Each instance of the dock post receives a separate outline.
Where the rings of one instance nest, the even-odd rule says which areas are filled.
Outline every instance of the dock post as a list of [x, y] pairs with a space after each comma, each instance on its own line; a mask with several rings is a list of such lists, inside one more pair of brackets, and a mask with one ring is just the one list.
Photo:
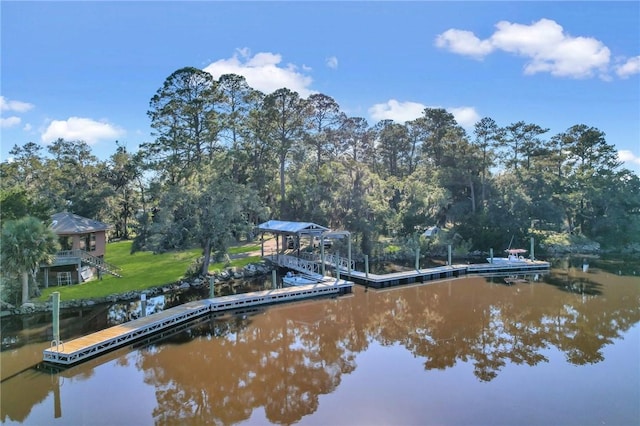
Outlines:
[[275, 289], [277, 288], [277, 282], [276, 273], [276, 269], [272, 270], [272, 288]]
[[369, 259], [368, 255], [365, 254], [364, 256], [365, 268], [365, 276], [368, 281], [369, 275]]
[[60, 292], [52, 292], [52, 296], [53, 300], [52, 303], [53, 325], [53, 340], [56, 347], [60, 344], [60, 332], [59, 327], [60, 321], [59, 323], [60, 316], [59, 318], [60, 304]]
[[321, 273], [324, 277], [326, 274], [325, 258], [324, 245], [324, 240], [322, 236], [320, 244], [321, 258]]
[[532, 261], [535, 260], [534, 251], [534, 237], [531, 237], [530, 240], [530, 258]]
[[264, 233], [261, 233], [260, 241], [261, 243], [261, 257], [264, 257]]
[[349, 276], [351, 276], [351, 265], [352, 257], [351, 242], [350, 233], [348, 236], [348, 264], [347, 268]]
[[140, 294], [141, 306], [141, 317], [145, 317], [146, 315], [147, 306], [146, 299], [146, 293], [142, 293]]
[[493, 248], [490, 248], [489, 252], [490, 254], [490, 264], [493, 264]]
[[336, 278], [337, 278], [336, 282], [339, 282], [340, 278], [340, 266], [339, 264], [340, 254], [338, 251], [336, 254]]
[[59, 373], [56, 373], [53, 380], [54, 408], [54, 418], [58, 419], [58, 418], [62, 417], [61, 399], [60, 390], [60, 380]]
[[415, 269], [417, 270], [421, 269], [419, 267], [419, 260], [420, 252], [420, 248], [417, 248], [415, 254]]
[[450, 245], [448, 245], [448, 266], [451, 266], [452, 264], [452, 246]]
[[209, 279], [209, 296], [210, 298], [214, 298], [215, 296], [215, 279], [212, 275]]

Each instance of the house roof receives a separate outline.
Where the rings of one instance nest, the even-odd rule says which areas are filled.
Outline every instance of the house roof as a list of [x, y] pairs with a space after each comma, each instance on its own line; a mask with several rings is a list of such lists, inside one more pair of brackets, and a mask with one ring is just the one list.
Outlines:
[[51, 229], [58, 235], [78, 234], [82, 234], [111, 229], [111, 226], [99, 221], [80, 216], [67, 212], [60, 212], [52, 215]]
[[262, 232], [270, 232], [284, 234], [309, 234], [318, 235], [330, 229], [323, 226], [308, 222], [298, 222], [274, 220], [271, 220], [258, 225], [258, 230]]

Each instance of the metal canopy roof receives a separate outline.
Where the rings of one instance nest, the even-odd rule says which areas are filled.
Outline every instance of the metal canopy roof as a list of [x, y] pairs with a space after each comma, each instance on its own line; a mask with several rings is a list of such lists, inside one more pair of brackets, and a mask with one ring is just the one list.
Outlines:
[[283, 234], [302, 234], [319, 235], [326, 231], [330, 231], [330, 229], [310, 222], [298, 222], [274, 220], [271, 220], [258, 225], [258, 230], [262, 232], [269, 232]]

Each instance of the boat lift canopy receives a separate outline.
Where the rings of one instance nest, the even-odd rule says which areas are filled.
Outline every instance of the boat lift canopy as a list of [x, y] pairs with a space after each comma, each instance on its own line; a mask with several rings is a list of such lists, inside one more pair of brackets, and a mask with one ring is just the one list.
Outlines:
[[[345, 268], [350, 275], [352, 269], [351, 248], [351, 241], [350, 232], [346, 231], [332, 231], [328, 228], [323, 226], [308, 222], [299, 222], [271, 220], [258, 225], [258, 232], [263, 233], [267, 232], [276, 234], [276, 253], [280, 253], [280, 236], [287, 236], [296, 235], [299, 240], [302, 235], [309, 236], [313, 238], [319, 237], [322, 242], [320, 245], [321, 259], [320, 263], [321, 271], [321, 276], [325, 274], [324, 238], [338, 239], [347, 237], [347, 251], [348, 255]], [[300, 258], [300, 246], [299, 242], [292, 247], [288, 247], [283, 244], [283, 248], [296, 248]], [[264, 257], [264, 240], [261, 238], [261, 256]], [[276, 256], [279, 266], [285, 266], [280, 263], [280, 258], [285, 258], [288, 256], [280, 256]], [[340, 257], [336, 254], [336, 266], [340, 261]], [[339, 278], [339, 269], [336, 270]]]
[[330, 230], [330, 229], [314, 223], [306, 222], [280, 221], [281, 220], [271, 220], [258, 225], [258, 232], [268, 232], [276, 234], [295, 235], [309, 235], [318, 236]]

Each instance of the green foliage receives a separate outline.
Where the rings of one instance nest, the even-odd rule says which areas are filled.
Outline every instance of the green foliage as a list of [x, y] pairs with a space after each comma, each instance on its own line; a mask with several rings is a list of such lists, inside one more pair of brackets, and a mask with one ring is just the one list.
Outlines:
[[2, 206], [1, 215], [3, 221], [18, 219], [28, 215], [31, 215], [43, 221], [49, 220], [50, 216], [48, 206], [31, 198], [29, 194], [24, 188], [19, 186], [5, 190], [0, 190], [0, 205]]
[[578, 250], [578, 251], [583, 250], [587, 252], [597, 250], [601, 247], [599, 244], [583, 235], [577, 235], [566, 232], [542, 231], [535, 231], [532, 233], [538, 245], [547, 251], [552, 253], [559, 252], [568, 252]]
[[204, 258], [205, 257], [201, 256], [196, 259], [188, 266], [186, 271], [185, 273], [185, 277], [189, 278], [193, 278], [201, 275], [202, 270], [203, 266]]
[[20, 281], [20, 277], [15, 274], [8, 271], [3, 270], [0, 276], [0, 300], [7, 303], [17, 306], [21, 303], [21, 297], [22, 285]]
[[41, 264], [51, 263], [53, 256], [60, 248], [57, 237], [52, 230], [37, 218], [30, 216], [26, 216], [20, 219], [4, 222], [2, 226], [2, 233], [0, 241], [0, 262], [3, 272], [16, 276], [21, 276], [22, 282], [22, 303], [26, 302], [30, 296], [29, 285], [29, 274], [35, 277]]
[[[557, 135], [547, 135], [548, 129], [526, 121], [499, 124], [487, 116], [478, 122], [470, 136], [447, 110], [427, 107], [419, 118], [403, 124], [386, 120], [370, 125], [364, 118], [346, 116], [332, 97], [316, 93], [305, 99], [285, 87], [267, 95], [251, 88], [242, 76], [225, 75], [216, 80], [201, 70], [187, 66], [170, 74], [152, 98], [148, 113], [155, 136], [136, 153], [128, 153], [124, 144], [117, 143], [115, 153], [105, 162], [96, 159], [85, 141], [55, 140], [45, 149], [32, 142], [12, 148], [13, 161], [0, 163], [0, 201], [3, 205], [3, 221], [28, 214], [45, 219], [52, 213], [65, 210], [114, 225], [113, 238], [135, 237], [134, 250], [169, 251], [199, 245], [204, 253], [203, 271], [210, 256], [219, 258], [236, 238], [267, 218], [306, 221], [351, 231], [356, 249], [365, 254], [381, 253], [380, 237], [408, 238], [432, 225], [451, 230], [466, 242], [459, 247], [484, 250], [503, 245], [512, 237], [526, 240], [531, 228], [582, 235], [607, 247], [619, 247], [637, 242], [640, 231], [640, 182], [637, 175], [621, 168], [615, 147], [607, 142], [603, 131], [580, 123]], [[428, 245], [435, 251], [439, 246], [432, 240]]]

